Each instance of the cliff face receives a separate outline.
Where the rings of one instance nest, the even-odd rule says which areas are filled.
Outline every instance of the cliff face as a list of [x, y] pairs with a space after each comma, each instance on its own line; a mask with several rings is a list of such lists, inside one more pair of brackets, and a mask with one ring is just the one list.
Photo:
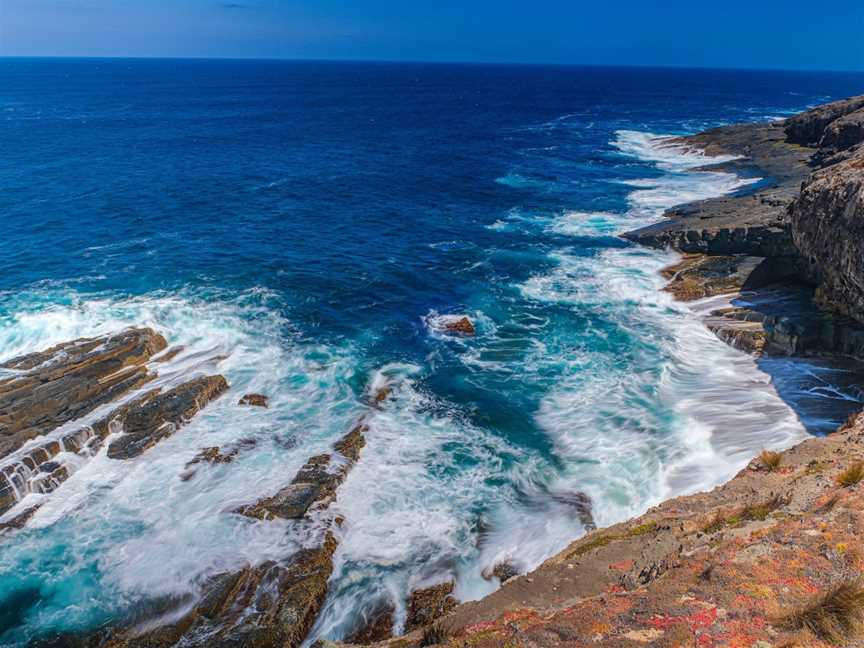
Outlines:
[[[799, 197], [791, 204], [790, 215], [793, 242], [809, 263], [805, 265], [806, 278], [819, 284], [817, 299], [821, 305], [851, 316], [864, 323], [864, 265], [861, 261], [864, 250], [864, 145], [864, 108], [841, 115], [826, 122], [821, 108], [794, 119], [807, 125], [811, 136], [818, 135], [822, 147], [819, 158], [824, 159], [823, 168], [816, 171], [803, 183]], [[817, 125], [822, 127], [821, 134], [815, 132]], [[796, 122], [790, 120], [794, 132]], [[864, 105], [864, 99], [857, 100]], [[807, 116], [818, 112], [817, 116]]]
[[[840, 120], [851, 114], [864, 109], [864, 96], [859, 96], [826, 104], [787, 119], [784, 128], [789, 143], [813, 147], [834, 146], [841, 131], [845, 130], [846, 124]], [[827, 136], [827, 141], [822, 140]]]

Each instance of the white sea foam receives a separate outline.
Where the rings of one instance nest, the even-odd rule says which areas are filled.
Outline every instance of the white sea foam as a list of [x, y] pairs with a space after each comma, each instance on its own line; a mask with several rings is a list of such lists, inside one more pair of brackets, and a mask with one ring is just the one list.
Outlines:
[[[537, 424], [548, 433], [566, 467], [559, 487], [588, 493], [594, 502], [597, 524], [606, 525], [640, 513], [649, 506], [673, 495], [709, 488], [731, 477], [761, 447], [785, 447], [806, 436], [803, 427], [752, 358], [727, 346], [707, 331], [695, 313], [660, 290], [664, 282], [658, 271], [678, 259], [673, 253], [633, 247], [602, 250], [599, 255], [579, 255], [565, 248], [549, 255], [558, 264], [552, 271], [534, 276], [520, 287], [527, 298], [570, 307], [584, 319], [605, 322], [597, 331], [618, 328], [641, 346], [612, 353], [602, 344], [572, 348], [563, 378], [547, 393], [537, 414]], [[727, 161], [732, 157], [709, 158], [699, 151], [683, 148], [667, 137], [621, 130], [613, 144], [622, 152], [653, 163], [666, 173], [656, 178], [626, 182], [637, 189], [629, 195], [629, 210], [622, 215], [573, 212], [563, 215], [550, 227], [554, 232], [584, 235], [594, 230], [606, 234], [655, 222], [670, 206], [725, 194], [754, 181], [722, 172], [691, 171], [708, 163]]]
[[[405, 621], [405, 595], [414, 589], [456, 576], [458, 596], [463, 599], [477, 598], [495, 589], [495, 585], [482, 579], [478, 565], [490, 566], [495, 559], [520, 550], [520, 560], [532, 567], [583, 529], [573, 515], [548, 515], [549, 503], [534, 509], [521, 505], [518, 500], [526, 493], [537, 493], [548, 466], [467, 420], [464, 416], [424, 391], [418, 383], [422, 368], [399, 366], [395, 372], [389, 367], [384, 369], [393, 391], [380, 413], [370, 417], [366, 451], [340, 490], [334, 509], [345, 518], [329, 598], [309, 639], [342, 636], [351, 631], [359, 614], [371, 611], [382, 598], [395, 604], [397, 624]], [[478, 528], [488, 525], [492, 529], [477, 546]], [[383, 378], [376, 373], [370, 382], [380, 382]], [[530, 535], [534, 541], [522, 545]]]
[[670, 172], [684, 172], [698, 167], [729, 162], [740, 158], [740, 156], [724, 155], [709, 156], [703, 150], [683, 144], [677, 137], [646, 132], [629, 130], [619, 130], [611, 144], [624, 154], [638, 158], [656, 164], [658, 168]]
[[[0, 570], [14, 573], [29, 556], [50, 555], [53, 546], [62, 546], [69, 537], [77, 539], [64, 573], [72, 574], [96, 568], [101, 578], [89, 596], [93, 605], [109, 608], [153, 596], [193, 591], [203, 574], [235, 567], [243, 562], [283, 557], [309, 538], [284, 522], [259, 523], [226, 512], [281, 488], [309, 456], [326, 449], [349, 428], [363, 408], [349, 384], [354, 364], [350, 351], [292, 341], [287, 323], [266, 305], [268, 295], [259, 291], [223, 298], [154, 294], [131, 298], [80, 299], [67, 296], [50, 305], [6, 305], [7, 315], [0, 320], [0, 357], [4, 358], [73, 338], [111, 332], [129, 325], [150, 325], [165, 334], [171, 344], [184, 345], [184, 351], [168, 363], [158, 365], [162, 381], [176, 380], [202, 371], [224, 373], [233, 389], [206, 407], [189, 424], [135, 460], [117, 461], [107, 458], [104, 447], [94, 458], [82, 461], [73, 475], [45, 500], [29, 525], [45, 532], [18, 536], [15, 545], [0, 552]], [[190, 481], [180, 480], [186, 464], [202, 447], [227, 445], [240, 439], [254, 439], [256, 445], [241, 452], [233, 463], [220, 465], [200, 464]], [[236, 406], [238, 398], [248, 390], [270, 395], [268, 409]], [[62, 612], [46, 606], [33, 621], [34, 627], [47, 627]], [[46, 573], [33, 575], [53, 582], [59, 575]]]

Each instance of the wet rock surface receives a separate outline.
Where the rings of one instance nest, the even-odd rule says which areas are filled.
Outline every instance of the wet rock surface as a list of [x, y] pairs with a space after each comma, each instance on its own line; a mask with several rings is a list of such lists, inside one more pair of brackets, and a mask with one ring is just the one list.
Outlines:
[[[166, 392], [155, 389], [140, 391], [157, 375], [146, 366], [168, 346], [162, 336], [148, 328], [131, 328], [112, 335], [73, 341], [7, 361], [2, 366], [7, 372], [0, 381], [0, 399], [2, 410], [0, 445], [8, 450], [5, 461], [0, 466], [0, 515], [4, 514], [29, 493], [48, 494], [69, 478], [80, 463], [68, 462], [69, 455], [87, 458], [99, 450], [105, 438], [112, 432], [129, 432], [113, 443], [108, 456], [125, 459], [135, 456], [174, 431], [209, 401], [228, 387], [222, 376], [195, 379]], [[106, 413], [69, 432], [52, 435], [53, 429], [92, 413], [97, 408], [106, 409]], [[19, 447], [29, 441], [26, 448]]]
[[173, 434], [177, 429], [188, 421], [209, 402], [220, 395], [228, 389], [228, 384], [224, 377], [217, 375], [197, 378], [163, 393], [158, 393], [138, 401], [124, 411], [117, 419], [119, 424], [123, 427], [125, 434], [109, 445], [107, 453], [111, 459], [128, 459], [136, 457], [163, 439]]
[[167, 346], [164, 338], [150, 328], [133, 328], [110, 336], [82, 339], [61, 344], [46, 350], [15, 358], [0, 364], [0, 459], [21, 447], [26, 441], [45, 434], [62, 424], [80, 417], [153, 379], [144, 364]]
[[395, 608], [392, 603], [388, 601], [375, 606], [368, 615], [364, 616], [359, 625], [346, 639], [347, 644], [367, 645], [388, 639], [393, 635]]
[[409, 597], [405, 630], [407, 632], [427, 626], [452, 611], [457, 606], [457, 601], [452, 595], [455, 585], [454, 581], [450, 581], [413, 591]]
[[460, 318], [446, 321], [443, 326], [444, 330], [451, 333], [468, 336], [473, 336], [477, 333], [473, 323], [466, 315]]
[[272, 497], [264, 498], [253, 504], [238, 508], [235, 512], [246, 516], [263, 520], [274, 518], [293, 519], [303, 518], [315, 507], [326, 507], [335, 497], [336, 490], [346, 477], [350, 469], [359, 457], [360, 451], [365, 444], [364, 433], [366, 429], [365, 423], [361, 421], [333, 447], [338, 455], [322, 454], [311, 457], [291, 482]]
[[254, 406], [267, 408], [269, 400], [266, 395], [254, 393], [250, 393], [242, 396], [238, 403], [238, 405]]

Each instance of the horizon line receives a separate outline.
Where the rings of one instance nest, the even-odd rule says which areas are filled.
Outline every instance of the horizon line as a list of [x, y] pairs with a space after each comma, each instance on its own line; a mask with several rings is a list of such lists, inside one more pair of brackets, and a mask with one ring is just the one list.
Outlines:
[[267, 57], [251, 56], [193, 56], [171, 55], [130, 55], [26, 54], [0, 54], [0, 59], [60, 59], [91, 60], [166, 60], [260, 62], [292, 62], [296, 63], [315, 62], [358, 64], [401, 64], [510, 66], [541, 67], [621, 68], [738, 71], [808, 72], [850, 74], [864, 74], [864, 68], [795, 68], [773, 67], [727, 67], [707, 65], [699, 65], [616, 63], [545, 62], [462, 60], [417, 59], [333, 58]]

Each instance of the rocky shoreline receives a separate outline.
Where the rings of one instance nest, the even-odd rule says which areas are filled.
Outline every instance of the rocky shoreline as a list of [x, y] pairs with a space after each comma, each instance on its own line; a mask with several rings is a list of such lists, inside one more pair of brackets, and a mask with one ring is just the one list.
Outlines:
[[[591, 531], [528, 575], [505, 563], [489, 566], [489, 578], [498, 578], [503, 587], [480, 601], [458, 605], [449, 580], [409, 593], [404, 635], [396, 638], [393, 602], [380, 605], [350, 633], [350, 643], [319, 641], [318, 647], [374, 645], [404, 648], [426, 646], [793, 646], [864, 645], [864, 585], [858, 576], [864, 568], [864, 486], [864, 413], [826, 437], [810, 439], [782, 453], [763, 453], [729, 482], [711, 491], [666, 501], [635, 520], [595, 530], [587, 498], [574, 494], [574, 511]], [[623, 235], [635, 243], [680, 251], [681, 261], [664, 271], [669, 291], [680, 301], [721, 300], [704, 314], [705, 325], [727, 343], [756, 355], [801, 355], [864, 361], [864, 264], [860, 264], [864, 215], [864, 97], [823, 106], [779, 123], [737, 125], [665, 141], [665, 145], [705, 150], [706, 154], [739, 157], [707, 168], [768, 176], [750, 191], [675, 208], [663, 222]], [[210, 403], [231, 391], [224, 376], [200, 371], [169, 383], [160, 382], [159, 369], [181, 352], [151, 328], [132, 328], [106, 336], [71, 341], [0, 364], [0, 542], [12, 542], [55, 489], [98, 452], [117, 462], [132, 461], [178, 431]], [[273, 493], [222, 512], [250, 524], [301, 524], [309, 541], [289, 555], [207, 577], [196, 596], [146, 602], [121, 619], [81, 634], [41, 637], [32, 643], [42, 647], [297, 646], [303, 644], [326, 597], [343, 520], [330, 510], [339, 488], [363, 454], [370, 420], [387, 404], [393, 385], [375, 384], [368, 395], [368, 411], [326, 452], [312, 456]], [[176, 477], [187, 482], [208, 464], [229, 463], [256, 441], [242, 438], [223, 447], [203, 447]], [[230, 395], [237, 407], [267, 408], [267, 394]], [[464, 317], [444, 325], [452, 335], [474, 335], [472, 321]], [[842, 600], [861, 600], [840, 611]]]
[[[402, 648], [433, 645], [485, 647], [515, 646], [712, 647], [864, 646], [864, 548], [860, 540], [864, 522], [864, 417], [862, 413], [828, 436], [812, 438], [782, 453], [764, 452], [730, 481], [710, 492], [670, 499], [634, 520], [588, 533], [531, 573], [508, 580], [501, 589], [480, 601], [462, 604], [430, 630], [415, 632], [379, 645]], [[683, 302], [722, 297], [726, 304], [705, 314], [705, 325], [725, 342], [754, 355], [789, 355], [864, 360], [864, 236], [864, 96], [819, 107], [778, 123], [734, 125], [664, 142], [668, 145], [703, 150], [708, 155], [738, 156], [736, 160], [703, 168], [768, 176], [752, 190], [671, 209], [665, 221], [625, 234], [624, 238], [649, 247], [672, 248], [683, 255], [680, 262], [664, 271], [668, 291]]]

